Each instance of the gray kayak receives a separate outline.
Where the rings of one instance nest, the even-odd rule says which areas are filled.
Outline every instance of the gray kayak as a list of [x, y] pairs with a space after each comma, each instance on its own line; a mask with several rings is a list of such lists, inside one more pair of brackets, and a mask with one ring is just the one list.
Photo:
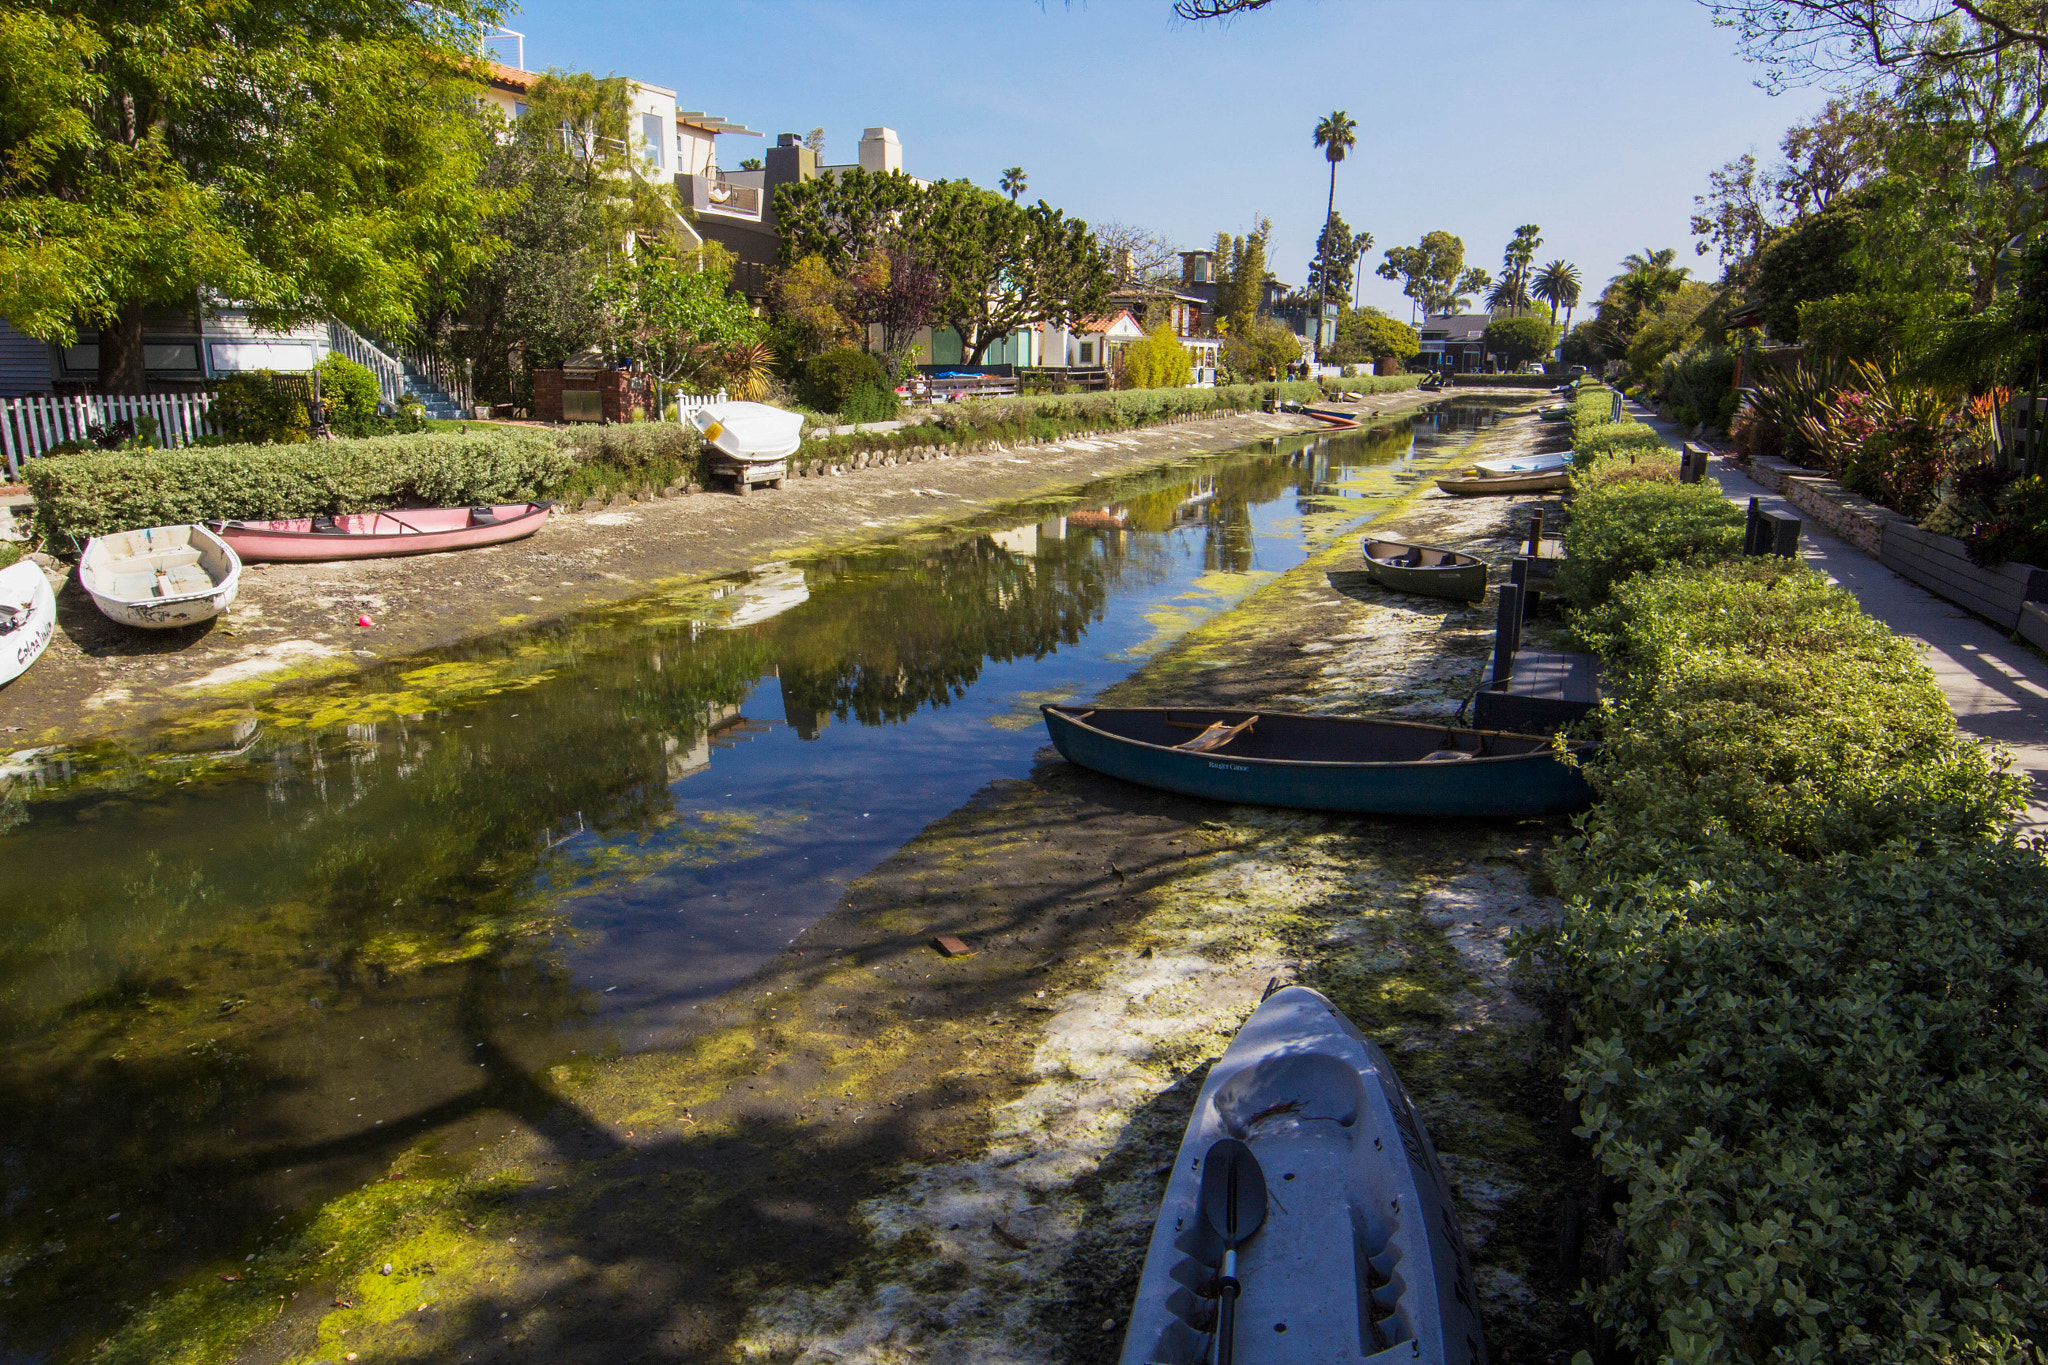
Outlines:
[[[1289, 986], [1263, 1002], [1207, 1077], [1167, 1186], [1123, 1346], [1120, 1365], [1201, 1365], [1222, 1355], [1239, 1365], [1485, 1364], [1486, 1355], [1466, 1253], [1447, 1182], [1419, 1117], [1386, 1056], [1318, 992]], [[1214, 1149], [1240, 1163], [1247, 1147], [1265, 1183], [1263, 1222], [1234, 1249], [1232, 1340], [1227, 1355], [1218, 1339], [1226, 1243], [1204, 1201], [1204, 1162]]]
[[1474, 602], [1484, 599], [1487, 585], [1487, 567], [1482, 560], [1447, 548], [1368, 538], [1362, 543], [1369, 576], [1381, 585], [1394, 590]]

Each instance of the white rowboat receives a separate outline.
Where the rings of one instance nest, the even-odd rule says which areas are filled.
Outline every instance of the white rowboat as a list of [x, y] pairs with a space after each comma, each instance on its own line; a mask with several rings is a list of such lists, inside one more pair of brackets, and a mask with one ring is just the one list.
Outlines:
[[787, 460], [800, 446], [803, 415], [756, 402], [728, 401], [697, 409], [690, 419], [712, 450], [710, 462], [713, 474], [734, 480], [737, 492], [744, 495], [757, 483], [779, 488], [787, 473]]
[[40, 566], [24, 559], [0, 571], [0, 685], [13, 681], [39, 658], [53, 636], [56, 618], [54, 594]]
[[173, 629], [209, 620], [226, 610], [236, 598], [242, 566], [238, 555], [223, 539], [201, 525], [175, 525], [132, 530], [91, 539], [80, 561], [79, 579], [103, 614], [116, 622], [145, 629]]

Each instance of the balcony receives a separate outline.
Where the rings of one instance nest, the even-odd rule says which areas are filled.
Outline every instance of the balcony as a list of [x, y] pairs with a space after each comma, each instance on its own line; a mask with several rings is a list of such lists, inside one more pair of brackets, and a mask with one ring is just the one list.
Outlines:
[[702, 175], [678, 175], [676, 179], [686, 206], [698, 212], [756, 222], [761, 222], [762, 190], [758, 187], [735, 184], [721, 177]]

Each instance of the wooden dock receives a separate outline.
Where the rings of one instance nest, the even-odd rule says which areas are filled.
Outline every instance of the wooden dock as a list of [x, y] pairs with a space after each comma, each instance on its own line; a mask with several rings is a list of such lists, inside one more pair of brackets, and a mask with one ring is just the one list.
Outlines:
[[1520, 650], [1520, 638], [1527, 600], [1535, 595], [1527, 589], [1529, 561], [1518, 556], [1514, 581], [1502, 586], [1494, 654], [1487, 678], [1473, 698], [1473, 722], [1476, 728], [1536, 733], [1557, 729], [1579, 719], [1600, 704], [1600, 665], [1592, 654]]

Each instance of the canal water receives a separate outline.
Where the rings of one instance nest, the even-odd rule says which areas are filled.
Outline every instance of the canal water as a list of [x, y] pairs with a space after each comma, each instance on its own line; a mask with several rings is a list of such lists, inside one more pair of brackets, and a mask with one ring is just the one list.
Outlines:
[[275, 1221], [381, 1173], [398, 1150], [424, 1143], [452, 1170], [511, 1124], [539, 1117], [538, 1071], [658, 1041], [695, 1008], [740, 981], [832, 908], [845, 886], [992, 779], [1025, 775], [1046, 740], [1037, 705], [1090, 696], [1423, 476], [1417, 466], [1498, 416], [1489, 406], [1453, 403], [1373, 431], [1285, 441], [1098, 484], [1078, 499], [1023, 506], [850, 554], [774, 565], [165, 729], [141, 741], [18, 759], [0, 808], [0, 1362], [48, 1359], [76, 1348], [168, 1277], [231, 1265]]

